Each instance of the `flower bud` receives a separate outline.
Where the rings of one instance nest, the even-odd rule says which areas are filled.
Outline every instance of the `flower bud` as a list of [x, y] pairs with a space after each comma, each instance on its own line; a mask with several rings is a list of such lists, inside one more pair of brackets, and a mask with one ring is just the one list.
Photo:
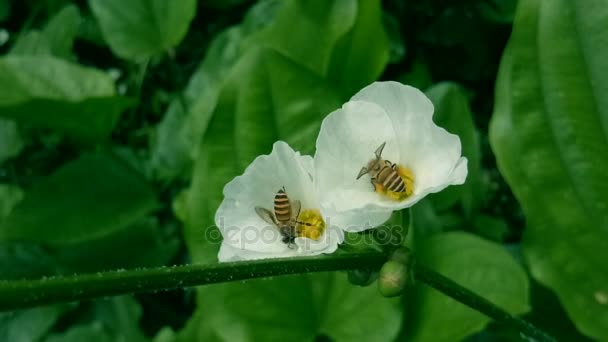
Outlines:
[[378, 289], [381, 294], [386, 297], [392, 297], [400, 295], [406, 285], [413, 281], [412, 268], [413, 259], [409, 250], [405, 248], [400, 248], [395, 250], [387, 262], [381, 268], [378, 279]]

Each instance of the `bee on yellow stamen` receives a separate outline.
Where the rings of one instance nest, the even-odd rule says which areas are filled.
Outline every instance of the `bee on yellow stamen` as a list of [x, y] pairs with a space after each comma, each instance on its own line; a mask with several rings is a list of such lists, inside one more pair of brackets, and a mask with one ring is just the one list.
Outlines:
[[367, 165], [361, 169], [357, 177], [357, 179], [368, 173], [371, 177], [371, 183], [376, 192], [393, 200], [400, 201], [407, 198], [413, 193], [414, 175], [410, 169], [396, 164], [388, 160], [382, 159], [381, 155], [386, 143], [385, 141], [376, 149], [375, 154], [376, 158], [369, 161]]

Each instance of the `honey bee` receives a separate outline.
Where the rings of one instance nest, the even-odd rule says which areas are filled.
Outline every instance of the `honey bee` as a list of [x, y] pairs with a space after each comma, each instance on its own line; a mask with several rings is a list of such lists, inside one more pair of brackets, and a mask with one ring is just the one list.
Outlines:
[[376, 158], [369, 161], [366, 166], [361, 169], [356, 179], [360, 178], [366, 174], [370, 174], [372, 186], [373, 186], [375, 191], [382, 192], [392, 192], [397, 196], [390, 196], [398, 199], [408, 196], [413, 190], [407, 185], [411, 185], [411, 181], [406, 184], [405, 177], [408, 181], [410, 176], [409, 176], [403, 172], [401, 168], [396, 164], [388, 160], [382, 159], [381, 155], [386, 143], [385, 141], [378, 147], [374, 153]]
[[295, 238], [299, 236], [296, 227], [297, 224], [303, 224], [307, 225], [306, 223], [298, 222], [297, 219], [301, 209], [301, 204], [299, 200], [290, 201], [287, 195], [284, 187], [282, 187], [276, 194], [274, 198], [274, 213], [267, 209], [256, 206], [255, 211], [264, 221], [277, 227], [282, 235], [282, 242], [287, 244], [290, 249], [296, 249]]

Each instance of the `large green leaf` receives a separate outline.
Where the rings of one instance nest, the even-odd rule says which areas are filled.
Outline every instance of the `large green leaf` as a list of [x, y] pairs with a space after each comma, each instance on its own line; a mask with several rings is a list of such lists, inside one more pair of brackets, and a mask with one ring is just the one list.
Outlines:
[[323, 79], [272, 50], [266, 49], [254, 49], [240, 59], [231, 72], [221, 92], [201, 146], [199, 155], [195, 165], [193, 180], [189, 192], [186, 237], [194, 261], [199, 262], [216, 261], [217, 245], [213, 247], [205, 244], [205, 231], [201, 231], [201, 227], [209, 227], [209, 231], [215, 229], [213, 220], [214, 214], [222, 199], [222, 190], [225, 184], [242, 172], [247, 165], [258, 155], [269, 153], [272, 145], [277, 140], [287, 141], [294, 149], [310, 155], [314, 150], [315, 139], [320, 127], [321, 120], [330, 112], [339, 106], [341, 101], [336, 93]]
[[100, 71], [69, 63], [51, 56], [8, 56], [0, 58], [0, 116], [11, 118], [17, 121], [53, 128], [84, 140], [104, 139], [110, 134], [122, 111], [129, 103], [126, 99], [116, 96], [113, 81], [110, 76]]
[[59, 248], [52, 248], [48, 249], [57, 265], [58, 272], [67, 274], [119, 269], [130, 269], [138, 267], [153, 267], [167, 264], [176, 253], [179, 246], [179, 242], [176, 236], [164, 236], [160, 227], [155, 219], [149, 218], [144, 218], [112, 234], [98, 239], [67, 245], [63, 245]]
[[32, 30], [20, 35], [18, 39], [13, 46], [10, 53], [14, 55], [51, 55], [66, 59], [72, 58], [72, 46], [80, 24], [80, 13], [77, 6], [70, 4], [65, 7], [52, 17], [46, 25], [41, 31], [36, 30]]
[[9, 16], [11, 11], [11, 4], [9, 0], [0, 0], [0, 22], [2, 22], [6, 20]]
[[181, 97], [172, 101], [164, 115], [162, 122], [159, 124], [151, 145], [152, 155], [151, 163], [156, 177], [162, 179], [170, 179], [190, 171], [195, 152], [211, 118], [225, 75], [234, 64], [240, 54], [239, 47], [242, 37], [242, 30], [237, 27], [228, 30], [218, 35], [209, 48], [206, 57], [190, 80]]
[[388, 62], [389, 54], [388, 38], [384, 30], [380, 0], [348, 0], [344, 1], [310, 0], [291, 0], [284, 3], [272, 25], [253, 36], [248, 43], [252, 45], [272, 48], [301, 65], [306, 67], [321, 76], [326, 77], [338, 85], [343, 94], [348, 97], [361, 88], [376, 80]]
[[15, 206], [8, 216], [0, 224], [0, 240], [5, 241], [25, 240], [38, 242], [53, 246], [61, 246], [98, 239], [118, 231], [139, 219], [157, 205], [154, 192], [140, 177], [114, 158], [101, 154], [91, 154], [67, 164], [26, 192], [25, 198]]
[[393, 341], [400, 329], [402, 316], [399, 300], [390, 300], [380, 296], [374, 286], [362, 287], [354, 286], [347, 281], [344, 274], [332, 273], [303, 276], [291, 276], [268, 280], [256, 280], [243, 283], [227, 284], [204, 288], [199, 291], [199, 304], [205, 311], [214, 313], [192, 321], [182, 334], [182, 340], [243, 341], [314, 341], [317, 336], [329, 337], [333, 341]]
[[43, 247], [33, 243], [5, 241], [0, 243], [0, 280], [13, 279], [35, 278], [57, 274], [58, 270], [56, 266], [55, 261]]
[[375, 81], [381, 75], [389, 60], [389, 40], [383, 24], [381, 0], [359, 0], [354, 24], [346, 34], [340, 37], [333, 49], [327, 77], [338, 85], [346, 97], [350, 97], [362, 88]]
[[[529, 301], [528, 294], [529, 286], [527, 276], [523, 269], [502, 246], [463, 232], [453, 232], [434, 235], [433, 237], [416, 242], [417, 256], [420, 262], [484, 297], [513, 314], [520, 314], [529, 310]], [[490, 319], [482, 314], [450, 298], [423, 284], [418, 283], [412, 293], [405, 295], [411, 298], [412, 312], [405, 334], [413, 341], [458, 341], [475, 332], [481, 330]]]
[[267, 26], [274, 18], [280, 0], [265, 0], [253, 5], [240, 25], [230, 28], [216, 36], [208, 48], [204, 59], [190, 79], [181, 96], [172, 101], [164, 115], [162, 121], [158, 126], [151, 143], [152, 154], [151, 163], [156, 177], [165, 180], [180, 176], [188, 176], [191, 171], [192, 163], [198, 152], [198, 147], [213, 113], [225, 77], [243, 53], [243, 42], [254, 33]]
[[31, 30], [20, 35], [17, 40], [12, 46], [10, 52], [11, 55], [23, 55], [27, 56], [44, 55], [51, 55], [51, 50], [50, 43], [43, 33], [37, 30]]
[[427, 96], [431, 99], [435, 107], [433, 119], [436, 124], [450, 132], [459, 136], [462, 144], [462, 153], [468, 160], [468, 174], [464, 186], [451, 187], [433, 196], [433, 201], [437, 209], [441, 210], [454, 204], [455, 200], [460, 199], [466, 216], [470, 218], [474, 210], [478, 207], [482, 200], [481, 163], [481, 153], [478, 133], [475, 127], [467, 96], [456, 83], [444, 82], [435, 85], [426, 91]]
[[477, 8], [480, 14], [484, 19], [499, 23], [512, 23], [514, 18], [515, 12], [517, 6], [518, 0], [491, 0], [487, 1], [484, 1], [477, 3]]
[[347, 0], [343, 1], [329, 0], [289, 0], [284, 1], [276, 16], [275, 20], [271, 25], [252, 36], [247, 43], [253, 47], [259, 46], [272, 48], [297, 63], [322, 76], [326, 76], [329, 71], [334, 48], [340, 38], [347, 34], [352, 28], [355, 23], [358, 5], [356, 0]]
[[71, 4], [65, 7], [56, 14], [46, 25], [42, 32], [48, 40], [51, 50], [51, 54], [58, 57], [66, 58], [70, 58], [72, 54], [72, 46], [77, 33], [81, 21], [80, 14], [77, 5]]
[[[16, 123], [12, 120], [0, 118], [0, 165], [2, 165], [6, 160], [15, 156], [19, 154], [24, 144], [23, 140]], [[1, 193], [0, 197], [2, 197]]]
[[73, 325], [62, 331], [49, 334], [41, 341], [50, 342], [69, 342], [92, 341], [106, 342], [117, 341], [142, 342], [149, 341], [143, 333], [139, 323], [142, 313], [142, 309], [140, 305], [136, 300], [129, 296], [122, 296], [109, 299], [82, 303], [78, 310], [79, 312], [78, 320]]
[[119, 0], [89, 0], [88, 2], [100, 26], [105, 39], [114, 53], [120, 57], [138, 62], [171, 49], [181, 42], [188, 30], [191, 21], [196, 13], [197, 0], [131, 0], [127, 1]]
[[64, 312], [72, 307], [69, 305], [55, 305], [11, 312], [6, 312], [0, 313], [0, 340], [5, 341], [39, 341], [44, 337], [57, 321]]
[[496, 155], [499, 167], [523, 207], [527, 220], [527, 228], [524, 235], [524, 252], [532, 274], [539, 282], [555, 291], [567, 312], [580, 331], [589, 336], [601, 340], [608, 340], [608, 272], [605, 266], [608, 262], [608, 185], [605, 177], [608, 166], [608, 99], [605, 95], [608, 90], [608, 46], [605, 42], [608, 35], [608, 1], [602, 0], [581, 2], [528, 0], [520, 2], [510, 43], [502, 61], [496, 91], [496, 106], [490, 129], [491, 144]]

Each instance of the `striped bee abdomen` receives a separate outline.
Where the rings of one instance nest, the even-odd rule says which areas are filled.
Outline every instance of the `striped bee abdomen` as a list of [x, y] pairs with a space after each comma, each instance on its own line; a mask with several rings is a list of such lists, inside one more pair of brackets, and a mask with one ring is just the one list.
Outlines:
[[401, 193], [406, 191], [406, 186], [404, 181], [399, 174], [397, 170], [396, 165], [389, 163], [391, 162], [386, 161], [381, 170], [377, 174], [376, 178], [376, 182], [382, 185], [386, 189], [393, 192]]
[[274, 201], [274, 211], [277, 221], [281, 223], [286, 224], [290, 222], [291, 218], [291, 205], [288, 197], [284, 190], [285, 189], [280, 189], [275, 196]]

